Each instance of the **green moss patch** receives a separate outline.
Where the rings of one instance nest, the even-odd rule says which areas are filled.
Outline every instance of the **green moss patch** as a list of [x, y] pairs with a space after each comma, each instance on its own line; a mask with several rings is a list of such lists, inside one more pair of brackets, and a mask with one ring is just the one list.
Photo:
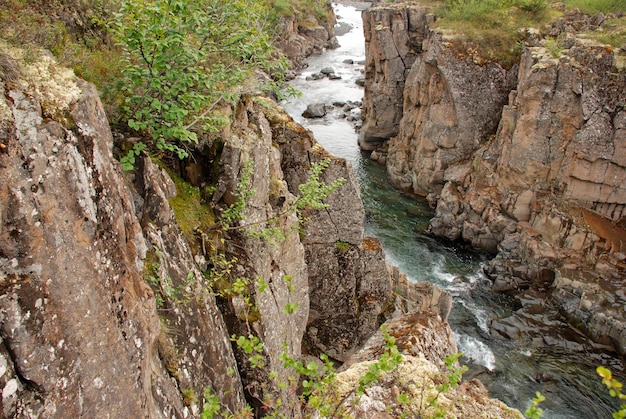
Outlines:
[[200, 188], [193, 186], [178, 176], [171, 173], [170, 174], [176, 186], [177, 195], [169, 200], [179, 225], [185, 237], [192, 248], [194, 254], [198, 253], [201, 249], [202, 243], [201, 236], [197, 233], [205, 232], [215, 224], [215, 217], [211, 208], [204, 200], [201, 193]]

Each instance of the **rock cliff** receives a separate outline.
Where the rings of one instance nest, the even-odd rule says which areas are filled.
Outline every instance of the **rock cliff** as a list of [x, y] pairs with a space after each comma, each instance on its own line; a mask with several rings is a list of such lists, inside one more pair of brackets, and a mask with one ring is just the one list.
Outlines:
[[[59, 66], [45, 53], [24, 59], [22, 51], [3, 46], [0, 106], [0, 312], [0, 381], [3, 417], [199, 417], [203, 402], [213, 395], [224, 411], [237, 412], [250, 407], [276, 409], [289, 418], [302, 416], [297, 374], [285, 366], [283, 356], [299, 359], [305, 354], [326, 353], [340, 364], [365, 343], [384, 321], [404, 310], [414, 310], [413, 319], [428, 318], [443, 334], [426, 333], [426, 341], [409, 331], [415, 347], [436, 347], [435, 354], [453, 351], [447, 322], [451, 297], [440, 290], [410, 285], [398, 270], [388, 265], [379, 242], [363, 235], [363, 208], [349, 164], [326, 153], [313, 137], [266, 97], [244, 97], [232, 111], [232, 123], [218, 137], [204, 143], [174, 172], [165, 170], [148, 157], [140, 155], [133, 174], [124, 174], [112, 154], [112, 134], [95, 88]], [[328, 208], [303, 210], [303, 225], [291, 209], [316, 162], [330, 161], [321, 178], [329, 183], [341, 177], [347, 181], [327, 199]], [[239, 201], [241, 184], [248, 192], [240, 219], [224, 230], [213, 217]], [[231, 340], [232, 335], [258, 339], [261, 344], [251, 351]], [[281, 239], [274, 240], [269, 232], [281, 231]], [[400, 302], [391, 287], [405, 295]]]
[[[464, 46], [459, 35], [433, 29], [424, 18], [417, 45], [406, 40], [405, 56], [395, 60], [399, 63], [413, 62], [410, 67], [397, 64], [385, 74], [405, 74], [405, 78], [396, 82], [404, 88], [386, 94], [372, 82], [366, 86], [364, 127], [389, 125], [395, 128], [373, 135], [371, 129], [362, 133], [362, 146], [370, 135], [379, 139], [377, 156], [385, 156], [389, 177], [397, 187], [427, 197], [437, 210], [429, 228], [432, 234], [466, 242], [499, 255], [485, 268], [497, 291], [530, 290], [552, 298], [569, 320], [599, 342], [612, 344], [621, 354], [625, 353], [624, 281], [626, 224], [626, 132], [624, 128], [626, 76], [622, 66], [624, 52], [577, 36], [576, 29], [597, 30], [606, 17], [586, 16], [576, 11], [567, 13], [542, 34], [529, 30], [520, 62], [509, 69], [480, 56], [480, 52]], [[368, 26], [368, 74], [376, 74], [391, 63], [387, 50], [403, 51], [390, 40], [397, 38], [387, 21], [395, 16], [420, 16], [429, 13], [426, 7], [404, 3], [370, 8], [365, 19], [378, 24]], [[403, 103], [402, 112], [374, 112], [376, 102]], [[545, 35], [562, 40], [558, 51], [549, 51]], [[373, 39], [386, 39], [379, 46]]]

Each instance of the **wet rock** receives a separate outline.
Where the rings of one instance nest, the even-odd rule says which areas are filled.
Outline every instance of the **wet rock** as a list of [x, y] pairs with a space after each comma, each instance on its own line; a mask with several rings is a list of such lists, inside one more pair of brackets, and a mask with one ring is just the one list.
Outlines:
[[321, 103], [316, 103], [314, 104], [308, 104], [306, 110], [301, 114], [306, 118], [321, 118], [325, 116], [327, 112], [326, 105], [327, 104]]
[[313, 73], [310, 75], [306, 76], [306, 80], [309, 81], [320, 80], [326, 77], [325, 76], [325, 75], [321, 73]]

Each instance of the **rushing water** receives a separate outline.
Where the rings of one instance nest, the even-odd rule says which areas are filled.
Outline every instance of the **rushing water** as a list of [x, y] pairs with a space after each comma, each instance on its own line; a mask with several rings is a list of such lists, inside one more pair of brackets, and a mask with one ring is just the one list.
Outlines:
[[[341, 47], [310, 58], [308, 68], [292, 82], [292, 86], [303, 92], [303, 96], [284, 103], [286, 110], [300, 123], [314, 132], [316, 138], [327, 150], [351, 163], [359, 181], [366, 212], [366, 233], [381, 240], [389, 260], [407, 274], [411, 280], [434, 282], [454, 295], [454, 304], [449, 320], [460, 350], [464, 353], [463, 362], [470, 366], [469, 374], [478, 378], [486, 385], [492, 397], [499, 398], [509, 405], [524, 411], [538, 390], [548, 398], [542, 405], [545, 418], [608, 418], [619, 405], [608, 396], [595, 372], [596, 365], [605, 364], [615, 372], [624, 371], [622, 363], [578, 336], [556, 315], [550, 317], [549, 332], [544, 338], [531, 337], [513, 341], [492, 335], [490, 325], [492, 320], [510, 316], [517, 308], [513, 299], [490, 291], [490, 281], [482, 273], [481, 265], [486, 259], [485, 255], [434, 238], [424, 233], [433, 212], [424, 200], [399, 193], [388, 184], [384, 167], [369, 160], [367, 153], [361, 152], [357, 144], [357, 134], [352, 123], [338, 116], [339, 108], [320, 119], [306, 119], [301, 116], [307, 104], [321, 102], [331, 104], [336, 101], [360, 101], [364, 91], [354, 81], [362, 76], [362, 64], [349, 64], [344, 61], [362, 62], [365, 58], [361, 13], [353, 7], [334, 3], [339, 22], [353, 29], [338, 38]], [[342, 80], [306, 80], [306, 76], [331, 66]], [[575, 352], [561, 344], [566, 340], [574, 342]]]

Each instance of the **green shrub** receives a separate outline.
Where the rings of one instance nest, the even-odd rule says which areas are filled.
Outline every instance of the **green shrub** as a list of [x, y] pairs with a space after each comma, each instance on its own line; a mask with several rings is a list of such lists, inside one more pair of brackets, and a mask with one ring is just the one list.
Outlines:
[[[126, 67], [123, 72], [127, 99], [123, 111], [129, 127], [146, 136], [149, 147], [173, 153], [182, 159], [188, 156], [188, 146], [198, 142], [198, 135], [215, 131], [226, 121], [214, 112], [219, 104], [235, 101], [254, 70], [261, 69], [271, 73], [283, 72], [287, 67], [286, 61], [278, 57], [272, 45], [267, 10], [260, 1], [233, 0], [226, 2], [218, 0], [153, 0], [144, 2], [126, 1], [117, 15], [113, 26], [116, 37], [125, 52]], [[128, 158], [122, 163], [129, 167]]]

